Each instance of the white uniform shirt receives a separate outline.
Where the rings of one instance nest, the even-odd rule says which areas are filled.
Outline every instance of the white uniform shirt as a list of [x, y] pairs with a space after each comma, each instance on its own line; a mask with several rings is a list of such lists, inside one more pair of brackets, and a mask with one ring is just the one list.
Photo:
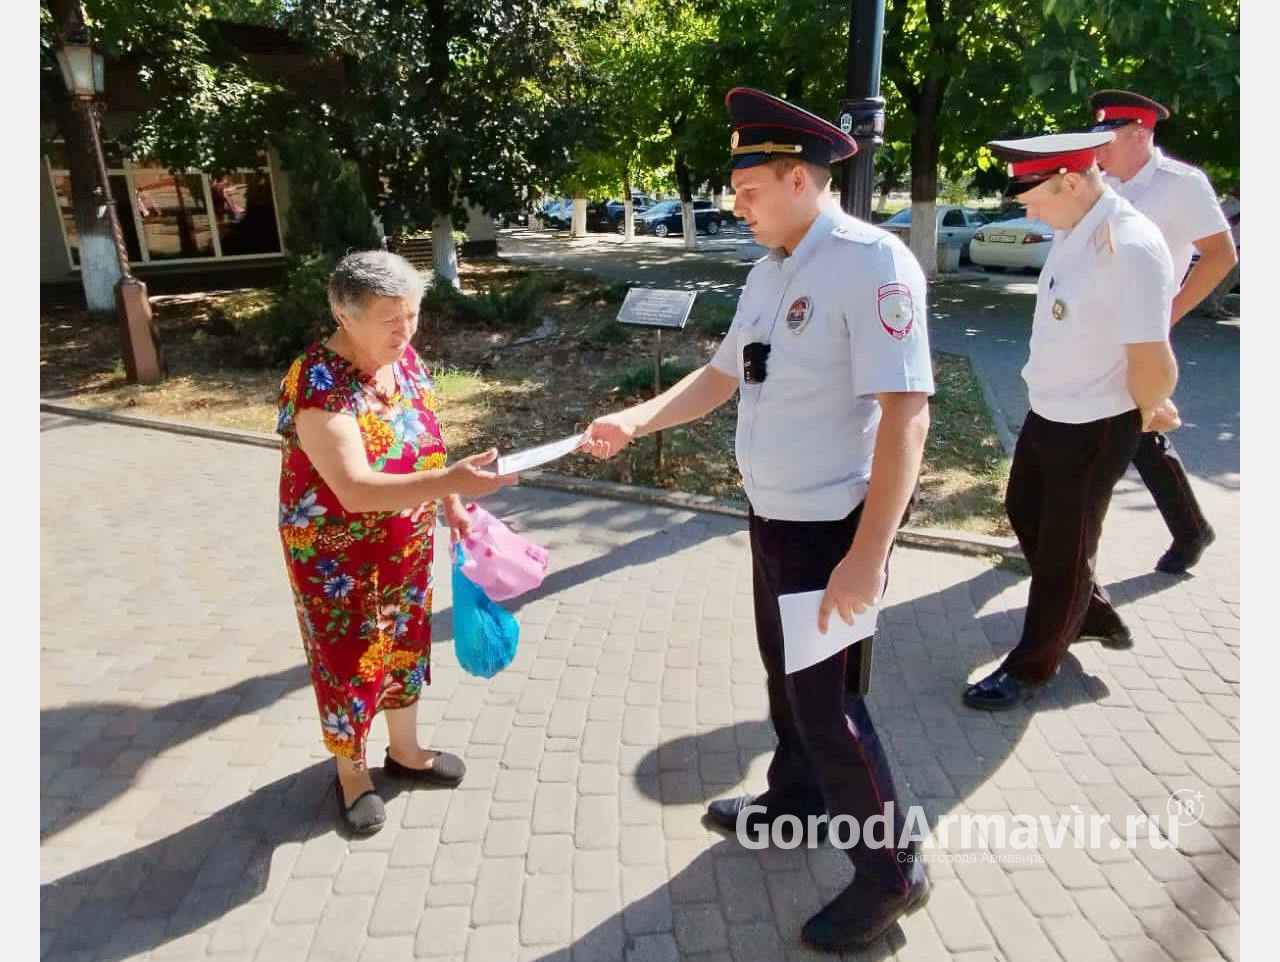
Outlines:
[[1175, 281], [1180, 286], [1189, 268], [1195, 251], [1194, 241], [1231, 230], [1212, 187], [1203, 171], [1186, 163], [1167, 157], [1156, 147], [1150, 160], [1127, 182], [1110, 176], [1103, 177], [1107, 184], [1159, 227], [1169, 247], [1173, 258]]
[[1076, 227], [1057, 233], [1039, 278], [1028, 362], [1023, 370], [1032, 410], [1051, 421], [1080, 424], [1117, 415], [1136, 408], [1128, 389], [1126, 344], [1168, 341], [1172, 301], [1176, 288], [1170, 252], [1157, 226], [1108, 188]]
[[[736, 453], [748, 498], [756, 515], [773, 520], [813, 521], [838, 520], [850, 514], [865, 498], [881, 411], [874, 395], [881, 392], [934, 392], [927, 332], [925, 278], [913, 255], [896, 236], [837, 211], [822, 211], [790, 257], [777, 250], [756, 263], [748, 277], [730, 329], [710, 362], [716, 369], [740, 379]], [[771, 345], [765, 382], [751, 385], [743, 380], [743, 347], [754, 341]]]

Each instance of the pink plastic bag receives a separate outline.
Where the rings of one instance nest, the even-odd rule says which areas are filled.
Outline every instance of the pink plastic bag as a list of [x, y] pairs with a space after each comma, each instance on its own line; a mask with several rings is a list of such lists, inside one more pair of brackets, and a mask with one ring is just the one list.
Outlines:
[[543, 582], [548, 564], [548, 551], [511, 531], [507, 526], [482, 507], [472, 503], [466, 506], [471, 522], [470, 532], [465, 541], [465, 560], [461, 570], [469, 580], [482, 589], [493, 602], [513, 598], [539, 586]]

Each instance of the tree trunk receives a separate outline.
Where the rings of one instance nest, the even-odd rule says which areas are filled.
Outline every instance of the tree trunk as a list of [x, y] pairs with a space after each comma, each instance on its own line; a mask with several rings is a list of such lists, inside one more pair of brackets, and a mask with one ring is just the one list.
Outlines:
[[[116, 310], [114, 288], [122, 276], [102, 193], [86, 113], [64, 100], [59, 106], [60, 126], [65, 135], [78, 241], [80, 274], [87, 310], [94, 313], [112, 314]], [[126, 209], [118, 211], [119, 217], [132, 217], [132, 211]]]
[[937, 122], [944, 84], [931, 79], [926, 79], [911, 143], [911, 210], [910, 247], [928, 278], [938, 274], [936, 205], [940, 148]]
[[435, 278], [436, 282], [446, 281], [456, 289], [460, 287], [456, 244], [454, 238], [452, 218], [448, 213], [436, 213], [432, 223], [432, 237]]
[[571, 231], [571, 236], [575, 238], [585, 237], [587, 233], [586, 220], [586, 210], [587, 202], [585, 197], [575, 192], [572, 202]]
[[682, 217], [682, 230], [685, 250], [695, 250], [697, 246], [697, 236], [692, 199], [690, 173], [687, 163], [683, 154], [677, 154], [675, 160], [675, 171], [681, 203]]

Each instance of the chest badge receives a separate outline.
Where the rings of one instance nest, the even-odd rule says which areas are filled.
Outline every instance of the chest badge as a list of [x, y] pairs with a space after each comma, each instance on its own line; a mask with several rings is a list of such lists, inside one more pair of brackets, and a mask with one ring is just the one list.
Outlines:
[[1060, 298], [1055, 298], [1051, 308], [1051, 312], [1053, 319], [1061, 321], [1067, 316], [1067, 304]]
[[786, 317], [786, 325], [789, 331], [794, 334], [800, 333], [808, 323], [812, 313], [812, 301], [807, 297], [801, 297], [794, 301], [789, 308]]

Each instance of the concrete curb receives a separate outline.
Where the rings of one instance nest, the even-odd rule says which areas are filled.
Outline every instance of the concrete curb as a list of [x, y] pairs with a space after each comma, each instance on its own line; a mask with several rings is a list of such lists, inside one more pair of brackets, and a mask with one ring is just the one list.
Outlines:
[[[748, 516], [745, 503], [680, 492], [672, 492], [604, 481], [577, 478], [540, 471], [532, 471], [521, 474], [521, 485], [610, 500], [623, 501], [744, 519]], [[90, 408], [41, 400], [40, 411], [45, 413], [273, 449], [278, 448], [280, 440], [274, 434], [186, 422], [165, 418], [120, 413], [112, 410]], [[1023, 557], [1015, 541], [974, 533], [938, 528], [919, 528], [908, 526], [898, 532], [896, 542], [902, 546], [970, 555], [997, 556], [1003, 561]]]

